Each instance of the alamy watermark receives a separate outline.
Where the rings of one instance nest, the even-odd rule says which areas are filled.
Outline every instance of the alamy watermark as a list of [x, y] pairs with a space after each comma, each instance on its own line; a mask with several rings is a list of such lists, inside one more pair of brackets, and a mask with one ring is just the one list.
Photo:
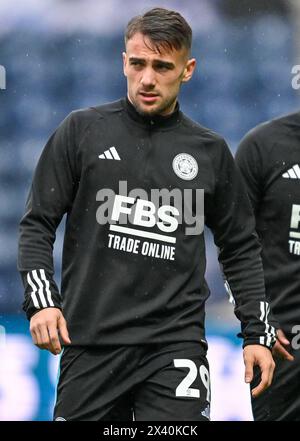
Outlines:
[[0, 65], [0, 90], [2, 90], [6, 89], [6, 70], [4, 66]]
[[116, 231], [116, 228], [121, 232], [125, 228], [118, 227], [112, 228], [112, 225], [127, 225], [142, 227], [146, 230], [155, 226], [163, 233], [174, 233], [178, 229], [180, 225], [184, 225], [186, 235], [198, 235], [202, 233], [204, 229], [204, 190], [187, 188], [184, 189], [174, 188], [170, 190], [165, 188], [161, 189], [151, 189], [150, 194], [141, 188], [134, 188], [128, 193], [127, 181], [120, 181], [117, 195], [114, 190], [107, 188], [99, 190], [96, 195], [96, 200], [101, 203], [96, 213], [96, 220], [100, 225], [110, 224], [112, 230]]
[[[181, 231], [187, 236], [202, 234], [204, 229], [204, 190], [193, 188], [152, 189], [147, 191], [141, 188], [133, 188], [128, 192], [128, 181], [119, 181], [119, 189], [106, 188], [99, 190], [96, 194], [96, 201], [100, 203], [96, 213], [96, 222], [101, 225], [108, 225], [108, 248], [151, 257], [170, 260], [175, 260], [177, 232]], [[188, 168], [183, 169], [188, 172]]]
[[295, 76], [293, 76], [291, 84], [292, 84], [292, 88], [296, 90], [300, 89], [300, 65], [294, 65], [292, 68], [291, 73]]
[[296, 350], [300, 349], [300, 325], [294, 325], [292, 329], [292, 334], [295, 334], [291, 341], [291, 345], [294, 350]]

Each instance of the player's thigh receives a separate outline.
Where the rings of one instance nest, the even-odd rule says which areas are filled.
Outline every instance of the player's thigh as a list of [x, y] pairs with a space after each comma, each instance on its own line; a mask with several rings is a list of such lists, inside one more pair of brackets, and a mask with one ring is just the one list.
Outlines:
[[200, 344], [189, 344], [185, 343], [183, 350], [174, 352], [169, 358], [167, 363], [161, 367], [145, 380], [135, 393], [134, 408], [135, 419], [143, 421], [159, 420], [166, 421], [186, 420], [197, 421], [207, 421], [209, 418], [210, 394], [210, 382], [208, 362], [206, 356], [206, 352]]
[[[300, 399], [298, 391], [300, 390], [300, 354], [294, 353], [295, 359], [292, 363], [286, 360], [275, 360], [276, 364], [272, 383], [270, 387], [259, 396], [256, 398], [251, 400], [253, 415], [255, 421], [300, 421]], [[261, 377], [259, 368], [256, 366], [254, 373], [254, 379], [251, 385], [252, 388], [256, 386], [259, 382]]]
[[126, 372], [126, 365], [132, 370], [129, 364], [132, 356], [126, 348], [111, 349], [111, 348], [102, 349], [97, 349], [74, 347], [69, 347], [65, 349], [61, 359], [59, 380], [57, 388], [57, 397], [54, 412], [54, 420], [79, 420], [83, 421], [116, 420], [121, 421], [132, 420], [132, 406], [130, 398], [131, 385], [129, 372], [127, 377]]
[[97, 420], [100, 421], [133, 421], [133, 396], [131, 390], [126, 394], [125, 394], [113, 403], [113, 405], [109, 411], [108, 411]]

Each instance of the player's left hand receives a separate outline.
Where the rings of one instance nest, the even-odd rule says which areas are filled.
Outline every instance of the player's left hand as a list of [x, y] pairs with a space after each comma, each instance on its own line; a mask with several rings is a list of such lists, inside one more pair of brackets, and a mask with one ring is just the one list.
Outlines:
[[261, 394], [265, 390], [269, 387], [272, 381], [275, 365], [271, 352], [268, 348], [261, 345], [248, 345], [244, 348], [243, 352], [245, 368], [245, 382], [250, 383], [253, 378], [253, 368], [256, 364], [260, 367], [261, 373], [261, 380], [259, 384], [251, 391], [252, 397], [255, 398]]

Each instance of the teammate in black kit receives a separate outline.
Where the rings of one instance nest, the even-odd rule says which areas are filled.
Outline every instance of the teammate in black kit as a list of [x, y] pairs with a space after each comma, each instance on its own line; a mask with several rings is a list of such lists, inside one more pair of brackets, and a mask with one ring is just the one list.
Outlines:
[[[236, 155], [236, 160], [244, 176], [250, 198], [255, 212], [257, 229], [262, 245], [262, 258], [265, 276], [266, 292], [267, 298], [270, 303], [276, 320], [273, 324], [277, 329], [278, 339], [273, 349], [276, 363], [272, 386], [257, 398], [252, 400], [254, 420], [300, 420], [300, 398], [298, 393], [300, 386], [300, 364], [299, 339], [296, 335], [299, 331], [300, 277], [300, 113], [298, 112], [271, 121], [260, 125], [248, 133], [242, 141]], [[259, 380], [259, 372], [257, 372], [253, 381], [252, 387], [256, 385]]]
[[[251, 381], [253, 366], [258, 364], [262, 372], [262, 381], [254, 391], [254, 395], [261, 393], [271, 382], [274, 366], [270, 349], [275, 341], [275, 330], [268, 322], [269, 307], [265, 298], [260, 248], [254, 229], [254, 218], [233, 159], [223, 138], [186, 117], [179, 109], [177, 98], [181, 84], [191, 79], [196, 63], [190, 54], [192, 32], [184, 18], [176, 12], [155, 8], [129, 22], [125, 35], [124, 72], [127, 78], [128, 96], [116, 102], [71, 113], [50, 138], [39, 160], [20, 230], [19, 265], [25, 288], [24, 308], [30, 321], [30, 328], [35, 345], [57, 354], [64, 345], [54, 418], [60, 420], [130, 420], [134, 411], [135, 420], [207, 420], [209, 416], [210, 388], [204, 325], [204, 306], [209, 293], [205, 280], [205, 248], [203, 232], [203, 219], [213, 232], [227, 280], [236, 302], [235, 312], [242, 324], [247, 382]], [[52, 250], [56, 229], [65, 212], [67, 213], [63, 257], [61, 296], [53, 278]], [[205, 204], [204, 217], [202, 208], [203, 192]]]

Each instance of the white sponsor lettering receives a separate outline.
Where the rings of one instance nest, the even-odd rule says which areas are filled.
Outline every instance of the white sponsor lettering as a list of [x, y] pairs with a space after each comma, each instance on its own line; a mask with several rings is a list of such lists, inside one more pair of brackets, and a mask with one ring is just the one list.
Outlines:
[[168, 245], [153, 242], [145, 241], [140, 240], [109, 233], [108, 248], [131, 253], [138, 254], [143, 254], [141, 255], [162, 259], [175, 260], [175, 247]]
[[[136, 200], [130, 197], [119, 195], [116, 194], [112, 212], [112, 220], [118, 222], [122, 213], [129, 215], [134, 211], [133, 222], [134, 225], [148, 228], [153, 228], [156, 224], [160, 230], [166, 232], [175, 232], [178, 226], [178, 221], [174, 216], [179, 216], [179, 211], [174, 207], [166, 205], [159, 207], [157, 214], [160, 221], [156, 223], [156, 208], [153, 202], [141, 199]], [[168, 215], [172, 212], [173, 216]], [[135, 208], [132, 207], [135, 204]], [[127, 206], [131, 205], [131, 207]]]
[[290, 228], [294, 230], [299, 230], [297, 231], [290, 231], [289, 235], [291, 239], [289, 240], [289, 249], [290, 253], [296, 255], [300, 255], [300, 242], [296, 240], [291, 240], [292, 239], [300, 239], [300, 205], [298, 204], [293, 204], [292, 208], [291, 217]]
[[294, 204], [293, 204], [292, 208], [291, 221], [291, 225], [290, 223], [291, 228], [295, 229], [299, 229], [300, 225], [300, 205]]

